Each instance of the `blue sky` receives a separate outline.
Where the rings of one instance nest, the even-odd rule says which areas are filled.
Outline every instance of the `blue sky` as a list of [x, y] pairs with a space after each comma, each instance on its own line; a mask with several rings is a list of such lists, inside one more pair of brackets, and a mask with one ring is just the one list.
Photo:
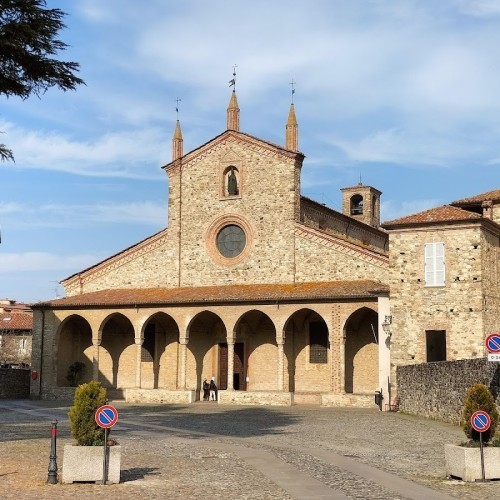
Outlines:
[[382, 220], [387, 220], [500, 187], [500, 3], [496, 0], [216, 0], [77, 0], [48, 0], [48, 7], [59, 7], [68, 14], [61, 38], [72, 47], [60, 54], [60, 59], [78, 61], [86, 84], [73, 93], [50, 89], [41, 99], [0, 98], [0, 140], [13, 150], [17, 163], [0, 163], [0, 224], [3, 232], [0, 247], [0, 296], [30, 303], [63, 295], [59, 281], [147, 237], [166, 226], [168, 182], [161, 166], [171, 161], [171, 140], [176, 119], [175, 98], [180, 98], [180, 116], [186, 153], [225, 130], [233, 66], [237, 64], [237, 89], [241, 131], [281, 145], [290, 101], [290, 80], [296, 81], [295, 105], [299, 128], [299, 148], [306, 156], [302, 173], [302, 194], [340, 210], [341, 188], [356, 184], [358, 180], [382, 190]]

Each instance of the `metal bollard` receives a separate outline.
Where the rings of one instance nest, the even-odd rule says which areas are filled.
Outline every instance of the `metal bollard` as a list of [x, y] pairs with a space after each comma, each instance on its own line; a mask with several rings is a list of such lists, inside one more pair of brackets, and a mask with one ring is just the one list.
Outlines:
[[52, 424], [51, 445], [51, 451], [49, 460], [48, 473], [47, 484], [57, 484], [58, 480], [57, 471], [58, 470], [56, 458], [57, 458], [56, 453], [57, 428], [57, 423], [58, 423], [57, 419], [53, 419], [51, 423]]

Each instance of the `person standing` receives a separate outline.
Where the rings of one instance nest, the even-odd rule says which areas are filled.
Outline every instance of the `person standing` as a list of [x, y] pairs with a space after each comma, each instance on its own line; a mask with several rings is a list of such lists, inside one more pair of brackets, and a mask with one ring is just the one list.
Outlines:
[[209, 399], [209, 384], [207, 380], [208, 379], [204, 379], [203, 384], [203, 399], [204, 401], [208, 401]]
[[209, 385], [209, 400], [212, 401], [216, 401], [217, 399], [216, 393], [217, 391], [217, 386], [216, 386], [214, 377], [213, 376]]

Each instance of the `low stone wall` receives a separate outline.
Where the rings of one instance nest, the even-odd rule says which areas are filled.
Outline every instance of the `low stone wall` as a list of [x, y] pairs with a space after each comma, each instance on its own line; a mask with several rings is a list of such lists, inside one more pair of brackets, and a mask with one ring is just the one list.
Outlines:
[[278, 392], [256, 391], [252, 392], [240, 391], [219, 391], [218, 394], [220, 404], [251, 405], [287, 406], [292, 405], [292, 395], [288, 392]]
[[480, 358], [402, 366], [397, 368], [398, 394], [400, 398], [400, 409], [404, 412], [457, 424], [461, 423], [461, 416], [466, 392], [473, 384], [482, 383], [488, 387], [496, 399], [496, 404], [500, 405], [500, 363], [490, 362], [485, 358]]
[[30, 369], [0, 368], [0, 399], [28, 399], [30, 394]]
[[332, 407], [350, 407], [367, 408], [378, 409], [378, 407], [374, 402], [374, 395], [341, 394], [321, 394], [321, 406]]
[[189, 390], [175, 390], [153, 389], [147, 389], [131, 388], [125, 390], [125, 401], [131, 403], [158, 403], [181, 404], [188, 404], [194, 402], [196, 398], [196, 392]]

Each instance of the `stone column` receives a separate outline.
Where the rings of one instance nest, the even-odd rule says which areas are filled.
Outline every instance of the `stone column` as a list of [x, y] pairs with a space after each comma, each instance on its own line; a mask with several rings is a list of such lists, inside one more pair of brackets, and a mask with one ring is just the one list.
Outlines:
[[345, 338], [342, 326], [341, 315], [341, 309], [339, 304], [334, 304], [332, 307], [332, 315], [329, 323], [328, 321], [330, 354], [331, 372], [331, 392], [338, 394], [344, 392], [344, 374], [345, 352]]
[[187, 348], [188, 338], [180, 338], [179, 343], [180, 341], [180, 345], [179, 364], [180, 362], [179, 371], [179, 388], [185, 391], [186, 387], [186, 383], [187, 361]]
[[227, 371], [228, 369], [227, 378], [227, 390], [234, 390], [234, 382], [233, 378], [234, 370], [234, 350], [235, 344], [234, 340], [230, 341], [228, 339], [228, 366]]
[[[379, 386], [383, 393], [384, 400], [383, 404], [390, 404], [392, 395], [391, 394], [391, 387], [390, 372], [391, 374], [390, 359], [391, 331], [390, 301], [388, 297], [378, 297], [378, 345], [379, 367]], [[389, 332], [385, 332], [383, 324], [387, 318], [389, 321], [387, 323]]]
[[141, 388], [141, 376], [142, 360], [141, 362], [142, 356], [142, 340], [141, 338], [137, 338], [135, 339], [136, 347], [136, 384], [135, 384], [137, 388]]
[[92, 378], [94, 381], [98, 381], [99, 373], [99, 359], [100, 343], [101, 343], [98, 339], [97, 341], [93, 341], [94, 352], [93, 353], [93, 366], [92, 364], [93, 370]]
[[284, 391], [284, 338], [279, 338], [281, 339], [277, 339], [278, 356], [277, 363], [278, 370], [277, 375], [277, 387], [278, 391]]

